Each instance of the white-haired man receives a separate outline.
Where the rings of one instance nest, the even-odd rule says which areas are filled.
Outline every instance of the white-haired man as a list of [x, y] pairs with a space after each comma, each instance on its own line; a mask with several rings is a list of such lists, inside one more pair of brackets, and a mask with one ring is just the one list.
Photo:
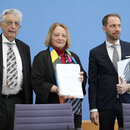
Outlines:
[[0, 36], [0, 130], [13, 130], [14, 118], [14, 110], [15, 104], [32, 103], [32, 91], [30, 83], [31, 62], [30, 53], [30, 49], [28, 45], [27, 45], [23, 42], [17, 39], [16, 38], [18, 32], [21, 26], [22, 17], [22, 13], [19, 10], [15, 9], [7, 9], [2, 12], [1, 17], [0, 26], [2, 30], [2, 34]]

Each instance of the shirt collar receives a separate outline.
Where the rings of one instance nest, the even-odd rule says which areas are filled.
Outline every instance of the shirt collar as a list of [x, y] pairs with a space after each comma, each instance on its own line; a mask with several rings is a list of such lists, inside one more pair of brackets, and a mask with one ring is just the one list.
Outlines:
[[[109, 47], [113, 45], [113, 44], [109, 42], [106, 40], [106, 46]], [[118, 46], [120, 45], [120, 41], [119, 38], [115, 44]]]
[[7, 43], [16, 44], [15, 39], [11, 42], [9, 41], [8, 40], [2, 33], [2, 39], [3, 43]]

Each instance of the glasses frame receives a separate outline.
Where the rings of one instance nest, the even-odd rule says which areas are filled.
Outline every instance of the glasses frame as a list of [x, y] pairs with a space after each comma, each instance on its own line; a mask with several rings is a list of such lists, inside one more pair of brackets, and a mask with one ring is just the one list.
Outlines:
[[6, 20], [2, 22], [6, 23], [7, 26], [12, 26], [13, 24], [17, 27], [21, 26], [20, 25], [20, 22], [18, 21]]

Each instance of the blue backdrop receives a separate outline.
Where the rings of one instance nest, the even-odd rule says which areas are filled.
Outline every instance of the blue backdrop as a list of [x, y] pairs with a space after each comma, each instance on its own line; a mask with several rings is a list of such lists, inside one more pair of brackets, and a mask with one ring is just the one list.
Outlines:
[[[107, 1], [103, 0], [0, 0], [0, 15], [4, 9], [12, 8], [16, 8], [22, 11], [23, 15], [23, 19], [21, 28], [19, 33], [17, 37], [27, 43], [30, 47], [31, 51], [31, 54], [32, 62], [34, 57], [40, 50], [46, 49], [44, 42], [46, 36], [49, 28], [54, 22], [58, 22], [63, 23], [68, 26], [71, 36], [71, 40], [72, 44], [70, 50], [73, 51], [78, 54], [85, 70], [88, 71], [88, 58], [90, 49], [102, 43], [105, 39], [105, 35], [102, 30], [102, 22], [101, 24], [102, 19], [106, 14], [111, 13], [118, 13], [121, 15], [122, 21], [122, 30], [121, 39], [126, 41], [130, 41], [130, 0], [111, 0]], [[83, 104], [83, 120], [89, 120], [88, 93], [87, 94], [84, 99]], [[86, 89], [88, 92], [88, 85], [86, 85]], [[0, 32], [1, 34], [1, 29]]]

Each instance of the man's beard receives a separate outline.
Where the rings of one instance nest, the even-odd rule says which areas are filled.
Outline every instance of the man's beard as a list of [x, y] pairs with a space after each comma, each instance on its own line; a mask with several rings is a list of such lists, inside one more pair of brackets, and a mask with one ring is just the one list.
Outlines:
[[114, 41], [118, 40], [120, 37], [120, 33], [118, 37], [115, 37], [114, 34], [109, 35], [108, 33], [107, 36], [108, 37], [110, 37], [108, 38]]

